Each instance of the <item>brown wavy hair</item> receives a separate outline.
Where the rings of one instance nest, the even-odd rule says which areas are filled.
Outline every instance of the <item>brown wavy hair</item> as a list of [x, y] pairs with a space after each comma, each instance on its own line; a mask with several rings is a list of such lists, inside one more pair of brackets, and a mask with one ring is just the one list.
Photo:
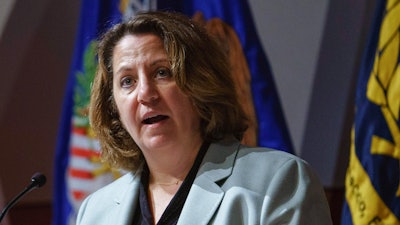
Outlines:
[[144, 159], [140, 149], [121, 123], [119, 113], [113, 98], [113, 71], [112, 64], [114, 48], [122, 37], [127, 35], [154, 34], [162, 40], [166, 52], [170, 60], [172, 73], [177, 85], [191, 100], [201, 119], [201, 134], [204, 141], [213, 142], [232, 136], [240, 140], [247, 127], [247, 119], [237, 99], [232, 78], [230, 74], [229, 62], [225, 52], [212, 37], [208, 35], [204, 28], [183, 15], [172, 12], [145, 12], [137, 15], [130, 20], [116, 25], [106, 32], [100, 40], [98, 48], [98, 59], [99, 63], [92, 87], [89, 116], [92, 128], [100, 142], [102, 151], [102, 158], [112, 166], [132, 171], [137, 169]]

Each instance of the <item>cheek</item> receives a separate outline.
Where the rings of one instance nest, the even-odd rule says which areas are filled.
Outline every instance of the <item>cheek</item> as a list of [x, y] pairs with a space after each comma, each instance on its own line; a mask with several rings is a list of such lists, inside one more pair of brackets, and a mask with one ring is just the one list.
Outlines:
[[120, 110], [120, 119], [122, 126], [129, 134], [134, 140], [138, 135], [139, 131], [139, 127], [135, 119], [134, 112], [131, 110], [127, 109], [127, 107], [123, 106]]
[[116, 109], [120, 117], [120, 119], [124, 128], [126, 129], [130, 129], [129, 126], [130, 125], [135, 122], [134, 117], [135, 119], [135, 114], [134, 107], [131, 102], [124, 98], [114, 97], [114, 101], [115, 103]]
[[175, 101], [175, 106], [178, 110], [179, 108], [178, 113], [181, 115], [179, 116], [188, 122], [191, 126], [197, 127], [200, 122], [200, 117], [196, 110], [195, 106], [194, 105], [190, 99], [186, 96], [182, 94], [181, 95], [176, 97], [177, 101]]

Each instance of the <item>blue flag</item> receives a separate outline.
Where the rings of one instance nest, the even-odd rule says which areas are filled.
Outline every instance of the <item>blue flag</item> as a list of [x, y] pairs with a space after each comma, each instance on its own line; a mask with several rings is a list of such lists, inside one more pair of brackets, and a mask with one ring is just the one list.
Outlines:
[[258, 129], [257, 132], [257, 145], [281, 150], [292, 153], [294, 152], [277, 92], [269, 64], [257, 34], [249, 6], [247, 0], [158, 0], [158, 9], [179, 11], [191, 17], [197, 12], [201, 12], [207, 21], [213, 18], [219, 18], [232, 27], [236, 33], [240, 41], [248, 66], [251, 76], [251, 90], [256, 116]]
[[376, 7], [376, 12], [368, 42], [365, 51], [359, 74], [356, 98], [356, 109], [354, 125], [352, 131], [352, 143], [350, 151], [350, 158], [345, 181], [345, 201], [342, 213], [342, 225], [381, 224], [400, 224], [400, 171], [399, 167], [400, 151], [400, 131], [399, 127], [400, 99], [400, 68], [399, 64], [400, 36], [400, 0], [378, 0]]
[[[96, 63], [94, 48], [98, 35], [111, 25], [121, 20], [121, 13], [119, 0], [106, 1], [90, 0], [83, 0], [81, 4], [81, 8], [79, 28], [77, 35], [73, 59], [65, 95], [61, 121], [59, 131], [55, 160], [54, 183], [53, 224], [58, 225], [75, 224], [75, 217], [81, 200], [89, 193], [105, 183], [105, 180], [113, 180], [108, 177], [101, 177], [103, 166], [95, 163], [98, 162], [99, 154], [98, 144], [91, 134], [87, 117], [87, 107], [89, 100], [89, 86], [93, 79]], [[92, 173], [97, 170], [97, 174]]]

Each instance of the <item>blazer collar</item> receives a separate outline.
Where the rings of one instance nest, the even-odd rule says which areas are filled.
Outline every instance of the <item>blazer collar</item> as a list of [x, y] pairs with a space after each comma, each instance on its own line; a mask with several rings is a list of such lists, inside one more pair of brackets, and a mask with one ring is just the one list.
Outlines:
[[127, 187], [122, 190], [117, 191], [114, 201], [116, 210], [113, 211], [115, 215], [109, 215], [115, 219], [115, 225], [126, 225], [131, 224], [132, 217], [136, 209], [139, 191], [139, 187], [143, 164], [137, 171], [128, 173], [121, 178], [124, 184], [121, 184], [120, 187]]
[[196, 220], [196, 224], [208, 224], [208, 223], [217, 210], [224, 196], [224, 192], [218, 183], [222, 183], [222, 181], [231, 175], [234, 163], [240, 144], [238, 141], [225, 141], [211, 144], [205, 156], [197, 174], [179, 218], [178, 225], [191, 224]]

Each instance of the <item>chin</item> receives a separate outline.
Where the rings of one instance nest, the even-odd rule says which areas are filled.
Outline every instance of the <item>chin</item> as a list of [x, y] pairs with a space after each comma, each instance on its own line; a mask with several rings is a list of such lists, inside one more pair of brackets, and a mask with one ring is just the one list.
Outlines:
[[172, 144], [171, 138], [162, 137], [156, 136], [158, 137], [154, 137], [147, 139], [149, 140], [143, 141], [143, 146], [148, 149], [151, 150], [166, 148]]

